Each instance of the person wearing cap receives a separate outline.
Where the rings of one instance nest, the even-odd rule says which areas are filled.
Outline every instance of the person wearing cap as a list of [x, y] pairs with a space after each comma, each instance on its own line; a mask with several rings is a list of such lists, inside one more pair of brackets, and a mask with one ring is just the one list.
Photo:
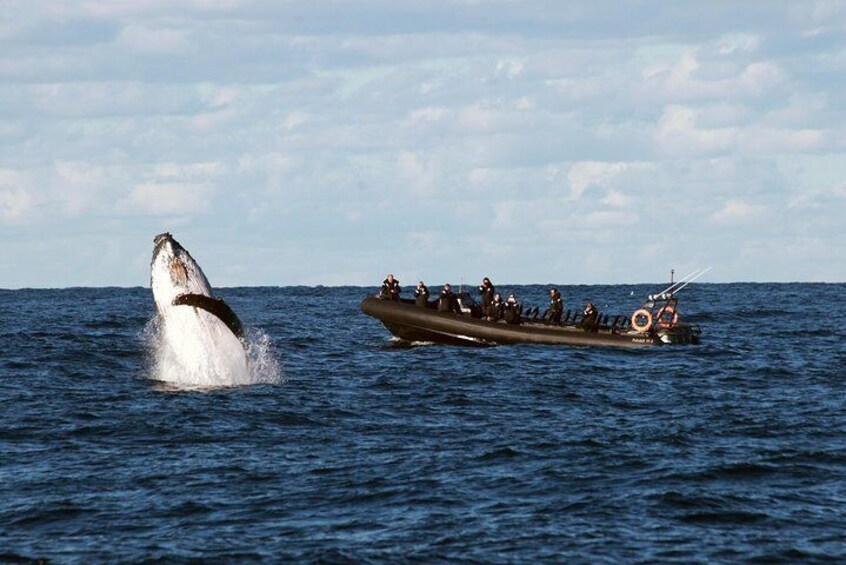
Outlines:
[[422, 308], [426, 308], [428, 304], [428, 299], [430, 295], [430, 291], [426, 286], [423, 281], [419, 281], [418, 286], [414, 289], [415, 305]]
[[388, 274], [381, 287], [379, 297], [384, 300], [388, 300], [399, 301], [400, 297], [400, 288], [399, 281], [395, 279], [392, 274]]

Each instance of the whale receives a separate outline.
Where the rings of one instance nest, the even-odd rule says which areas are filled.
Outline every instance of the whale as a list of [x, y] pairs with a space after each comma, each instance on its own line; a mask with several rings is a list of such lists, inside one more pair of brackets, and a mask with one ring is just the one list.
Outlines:
[[156, 379], [203, 386], [248, 384], [250, 378], [242, 325], [238, 317], [222, 299], [214, 296], [211, 285], [199, 265], [185, 248], [168, 232], [155, 236], [151, 265], [151, 287], [159, 322], [159, 358]]

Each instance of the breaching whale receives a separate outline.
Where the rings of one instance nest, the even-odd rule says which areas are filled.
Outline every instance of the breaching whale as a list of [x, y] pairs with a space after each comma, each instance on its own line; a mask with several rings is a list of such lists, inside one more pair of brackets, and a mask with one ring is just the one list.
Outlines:
[[242, 339], [242, 326], [237, 316], [223, 300], [212, 296], [212, 289], [204, 273], [188, 251], [175, 240], [169, 232], [155, 236], [151, 267], [151, 286], [160, 321], [160, 356], [157, 379], [201, 386], [249, 384], [250, 380], [246, 353]]

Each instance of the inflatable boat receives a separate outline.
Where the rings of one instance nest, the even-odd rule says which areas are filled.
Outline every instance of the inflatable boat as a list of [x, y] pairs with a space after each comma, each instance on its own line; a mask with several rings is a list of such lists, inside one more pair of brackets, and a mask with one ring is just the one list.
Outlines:
[[559, 322], [549, 322], [538, 317], [537, 310], [521, 318], [517, 324], [486, 321], [474, 307], [462, 301], [462, 313], [438, 312], [434, 302], [424, 307], [418, 306], [411, 300], [386, 300], [375, 297], [367, 297], [361, 303], [361, 310], [367, 315], [377, 319], [396, 337], [409, 342], [429, 342], [448, 345], [485, 346], [527, 343], [549, 345], [639, 347], [695, 344], [699, 342], [700, 328], [696, 326], [679, 323], [674, 304], [661, 306], [654, 312], [643, 307], [630, 316], [610, 316], [600, 314], [594, 323], [585, 324], [579, 313], [568, 311]]

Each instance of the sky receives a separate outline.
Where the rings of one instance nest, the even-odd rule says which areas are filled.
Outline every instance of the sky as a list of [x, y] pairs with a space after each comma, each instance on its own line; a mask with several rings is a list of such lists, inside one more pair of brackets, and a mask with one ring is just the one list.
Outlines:
[[193, 254], [214, 286], [378, 285], [390, 270], [404, 283], [476, 282], [486, 274], [496, 283], [649, 283], [711, 265], [706, 281], [846, 281], [846, 1], [674, 1], [354, 0], [3, 0], [0, 4], [0, 287], [148, 286], [152, 239], [168, 230]]

